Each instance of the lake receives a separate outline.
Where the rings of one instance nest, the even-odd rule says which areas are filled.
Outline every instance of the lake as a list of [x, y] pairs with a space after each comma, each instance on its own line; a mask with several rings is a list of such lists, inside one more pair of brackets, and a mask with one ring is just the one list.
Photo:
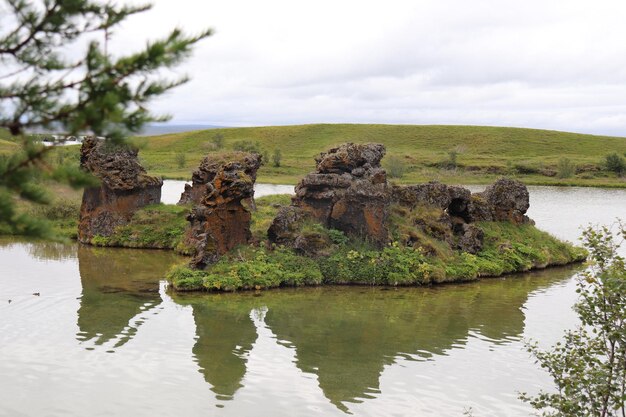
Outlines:
[[[460, 416], [471, 407], [475, 416], [528, 416], [531, 410], [517, 399], [517, 391], [535, 392], [550, 385], [550, 380], [524, 350], [524, 340], [531, 338], [546, 346], [558, 340], [563, 330], [577, 323], [571, 307], [576, 298], [574, 276], [581, 266], [566, 267], [467, 284], [422, 288], [333, 287], [277, 290], [234, 294], [178, 294], [169, 292], [161, 277], [172, 264], [185, 260], [169, 252], [100, 248], [0, 238], [0, 416], [245, 416], [249, 415], [270, 416]], [[626, 219], [626, 190], [579, 188], [531, 187], [531, 215], [539, 227], [561, 238], [575, 241], [583, 224], [610, 223], [618, 216]], [[274, 193], [292, 189], [278, 187]]]

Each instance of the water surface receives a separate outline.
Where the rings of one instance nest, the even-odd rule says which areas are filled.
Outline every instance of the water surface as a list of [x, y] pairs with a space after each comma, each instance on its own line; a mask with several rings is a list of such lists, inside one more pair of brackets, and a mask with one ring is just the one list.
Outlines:
[[[161, 278], [170, 265], [183, 260], [170, 252], [97, 248], [2, 239], [0, 245], [0, 416], [211, 416], [269, 415], [274, 416], [344, 416], [348, 413], [360, 416], [414, 415], [419, 416], [460, 415], [471, 406], [477, 416], [528, 416], [530, 410], [516, 399], [516, 391], [535, 391], [551, 383], [523, 349], [523, 340], [531, 337], [546, 345], [557, 340], [562, 330], [576, 324], [571, 307], [576, 298], [573, 276], [580, 267], [567, 267], [468, 284], [421, 288], [328, 287], [214, 295], [170, 293]], [[625, 217], [626, 191], [619, 190], [531, 188], [531, 215], [542, 228], [571, 241], [579, 235], [579, 226], [591, 222], [610, 222], [617, 216]]]

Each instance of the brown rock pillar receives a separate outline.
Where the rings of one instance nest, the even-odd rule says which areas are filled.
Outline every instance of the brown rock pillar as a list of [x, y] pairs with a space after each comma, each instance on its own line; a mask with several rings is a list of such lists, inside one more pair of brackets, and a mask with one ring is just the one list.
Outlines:
[[78, 236], [80, 243], [90, 243], [94, 236], [110, 236], [116, 227], [128, 223], [136, 211], [140, 208], [150, 204], [160, 203], [162, 180], [148, 175], [138, 161], [137, 150], [91, 137], [85, 139], [81, 148], [81, 167], [96, 176], [102, 182], [99, 187], [88, 188], [84, 190], [80, 214]]
[[258, 154], [239, 153], [230, 155], [228, 163], [221, 158], [217, 161], [211, 156], [206, 157], [201, 164], [200, 168], [194, 173], [194, 177], [206, 174], [207, 181], [202, 180], [185, 190], [181, 199], [189, 201], [196, 203], [187, 219], [190, 224], [185, 236], [185, 243], [193, 249], [194, 256], [191, 262], [192, 267], [200, 269], [218, 260], [220, 256], [239, 245], [248, 243], [251, 237], [250, 227], [251, 215], [249, 210], [242, 202], [253, 197], [256, 173], [261, 163], [261, 158]]

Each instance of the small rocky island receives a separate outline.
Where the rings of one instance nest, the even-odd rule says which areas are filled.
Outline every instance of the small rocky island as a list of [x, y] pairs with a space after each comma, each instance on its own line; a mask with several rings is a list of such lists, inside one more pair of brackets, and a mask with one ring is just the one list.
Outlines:
[[381, 164], [385, 153], [384, 145], [346, 143], [316, 157], [316, 169], [304, 177], [295, 188], [295, 197], [275, 196], [254, 201], [254, 185], [262, 160], [258, 154], [239, 152], [221, 155], [208, 155], [193, 174], [191, 186], [186, 186], [178, 206], [154, 205], [159, 202], [161, 180], [147, 176], [137, 159], [137, 152], [126, 149], [104, 149], [105, 143], [89, 139], [82, 145], [81, 165], [102, 180], [101, 187], [85, 190], [79, 229], [80, 242], [99, 245], [174, 249], [191, 257], [189, 264], [173, 267], [167, 276], [175, 290], [227, 291], [288, 286], [331, 284], [416, 285], [466, 281], [581, 261], [586, 257], [584, 251], [538, 230], [526, 215], [529, 205], [528, 189], [518, 181], [502, 178], [479, 193], [435, 182], [413, 185], [391, 185]]
[[80, 221], [78, 231], [78, 240], [82, 243], [92, 243], [92, 239], [97, 236], [111, 236], [117, 227], [126, 224], [130, 221], [137, 210], [151, 204], [159, 204], [161, 197], [161, 188], [163, 184], [161, 179], [147, 175], [146, 171], [138, 161], [138, 151], [127, 147], [118, 146], [94, 137], [86, 137], [81, 147], [80, 166], [97, 177], [102, 184], [98, 187], [85, 188], [80, 211]]

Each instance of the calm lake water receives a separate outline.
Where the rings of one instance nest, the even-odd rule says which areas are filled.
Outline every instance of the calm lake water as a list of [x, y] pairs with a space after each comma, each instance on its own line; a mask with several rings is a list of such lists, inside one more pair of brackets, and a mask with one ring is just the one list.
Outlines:
[[[0, 416], [313, 416], [460, 416], [471, 407], [475, 416], [528, 416], [531, 410], [517, 400], [517, 391], [534, 392], [551, 384], [546, 374], [536, 366], [523, 348], [523, 340], [532, 338], [547, 346], [557, 340], [563, 330], [576, 324], [571, 307], [576, 298], [573, 277], [580, 267], [568, 267], [468, 284], [425, 288], [332, 287], [217, 295], [169, 293], [162, 279], [165, 270], [182, 259], [169, 252], [96, 248], [0, 239]], [[531, 187], [531, 215], [540, 227], [560, 237], [574, 241], [579, 234], [579, 226], [589, 223], [611, 223], [616, 216], [626, 217], [626, 190]]]

